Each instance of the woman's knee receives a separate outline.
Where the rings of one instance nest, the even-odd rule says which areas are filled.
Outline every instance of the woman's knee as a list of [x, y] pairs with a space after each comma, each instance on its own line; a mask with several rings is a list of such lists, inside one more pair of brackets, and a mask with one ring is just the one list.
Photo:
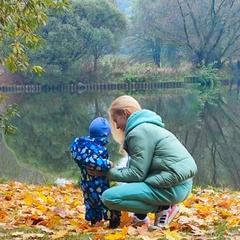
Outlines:
[[103, 192], [101, 200], [102, 200], [103, 204], [109, 208], [112, 208], [114, 205], [119, 204], [120, 200], [116, 193], [115, 189], [113, 188], [109, 188], [111, 189], [108, 189]]
[[104, 205], [108, 207], [113, 204], [112, 203], [112, 202], [114, 198], [111, 197], [112, 195], [110, 191], [110, 189], [108, 189], [104, 191], [102, 195], [101, 199]]

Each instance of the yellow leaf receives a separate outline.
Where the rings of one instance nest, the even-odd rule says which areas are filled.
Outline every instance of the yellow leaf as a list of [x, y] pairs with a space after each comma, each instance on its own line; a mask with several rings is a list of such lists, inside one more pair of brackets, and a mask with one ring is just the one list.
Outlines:
[[122, 235], [122, 233], [117, 232], [113, 234], [106, 235], [105, 239], [108, 240], [121, 240], [125, 239], [125, 236]]
[[229, 218], [231, 219], [226, 219], [228, 220], [226, 225], [229, 227], [235, 227], [240, 225], [240, 219], [234, 218]]
[[36, 36], [32, 36], [32, 41], [34, 42], [38, 42], [39, 38]]
[[122, 235], [126, 235], [128, 232], [128, 227], [124, 226], [122, 230]]
[[52, 236], [52, 239], [56, 239], [61, 238], [67, 235], [68, 233], [68, 231], [64, 230], [62, 230], [58, 232]]
[[166, 232], [166, 238], [169, 240], [181, 240], [182, 238], [182, 236], [178, 233], [174, 231], [170, 231], [169, 228]]
[[33, 196], [32, 198], [32, 195], [31, 195], [27, 193], [26, 193], [24, 197], [24, 200], [25, 204], [29, 206], [33, 204], [32, 203], [34, 202]]

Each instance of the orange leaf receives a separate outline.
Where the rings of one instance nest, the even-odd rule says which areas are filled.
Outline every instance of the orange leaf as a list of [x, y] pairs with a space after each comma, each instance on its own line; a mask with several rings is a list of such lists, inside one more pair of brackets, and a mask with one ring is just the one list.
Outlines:
[[8, 195], [9, 196], [5, 196], [5, 200], [10, 201], [12, 200], [12, 196]]
[[128, 226], [132, 221], [132, 217], [130, 217], [128, 212], [122, 212], [121, 219], [121, 226], [120, 224], [121, 227]]
[[3, 219], [7, 217], [8, 215], [6, 211], [1, 210], [0, 213], [0, 219]]
[[229, 200], [225, 200], [220, 202], [217, 204], [217, 206], [227, 208], [225, 209], [230, 210], [233, 203], [234, 202], [230, 202]]
[[104, 239], [104, 236], [106, 235], [99, 234], [101, 235], [96, 235], [91, 238], [94, 240], [99, 240]]

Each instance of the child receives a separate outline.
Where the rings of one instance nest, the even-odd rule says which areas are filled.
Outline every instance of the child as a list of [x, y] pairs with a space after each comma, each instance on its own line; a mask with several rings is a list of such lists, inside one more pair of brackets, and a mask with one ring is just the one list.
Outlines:
[[111, 228], [115, 228], [119, 226], [121, 213], [120, 211], [111, 211], [103, 204], [101, 200], [101, 196], [104, 191], [110, 187], [109, 182], [106, 177], [98, 176], [92, 176], [88, 175], [86, 168], [90, 168], [99, 171], [105, 172], [114, 166], [113, 162], [108, 160], [108, 152], [105, 146], [108, 142], [108, 140], [111, 134], [111, 131], [109, 123], [105, 118], [98, 117], [92, 121], [89, 127], [89, 136], [85, 136], [74, 139], [71, 144], [70, 147], [71, 156], [78, 165], [81, 170], [81, 188], [83, 192], [84, 202], [86, 209], [85, 219], [91, 222], [92, 225], [95, 224], [103, 219], [106, 220], [110, 220], [109, 227]]

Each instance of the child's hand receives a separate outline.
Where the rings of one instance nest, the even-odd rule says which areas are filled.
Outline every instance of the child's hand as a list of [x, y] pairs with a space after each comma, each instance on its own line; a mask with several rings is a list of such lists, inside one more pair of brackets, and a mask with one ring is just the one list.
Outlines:
[[115, 167], [114, 166], [114, 164], [111, 160], [110, 162], [111, 168]]

